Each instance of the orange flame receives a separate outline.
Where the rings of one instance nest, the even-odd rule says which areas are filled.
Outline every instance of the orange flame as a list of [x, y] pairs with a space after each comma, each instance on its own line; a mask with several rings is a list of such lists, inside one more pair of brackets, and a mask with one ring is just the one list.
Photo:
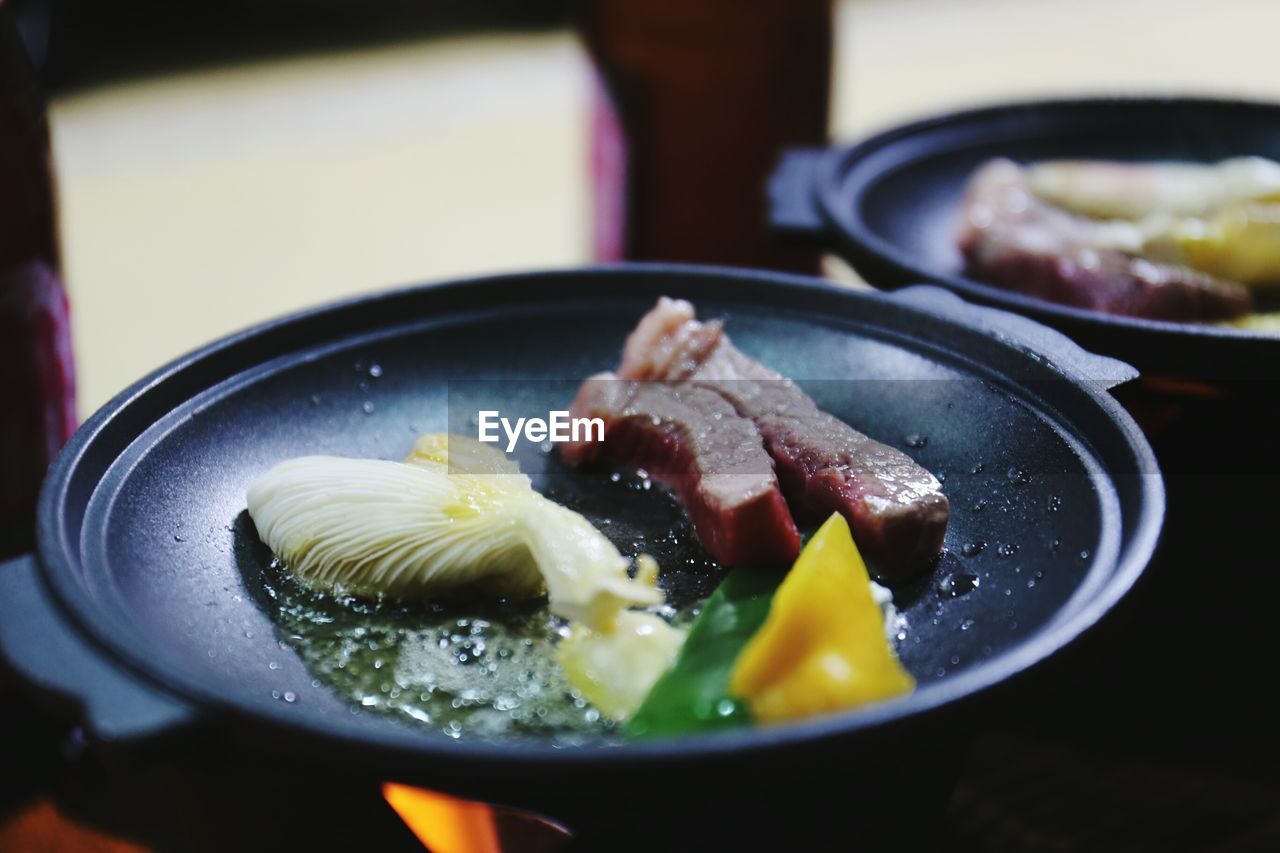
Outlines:
[[383, 796], [420, 842], [433, 853], [502, 853], [492, 807], [483, 803], [460, 799], [423, 789], [392, 783], [384, 783], [382, 790]]

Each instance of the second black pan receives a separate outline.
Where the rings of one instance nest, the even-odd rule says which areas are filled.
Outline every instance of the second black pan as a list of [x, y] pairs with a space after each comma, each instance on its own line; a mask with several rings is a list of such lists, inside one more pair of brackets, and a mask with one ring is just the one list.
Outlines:
[[[1026, 162], [1054, 159], [1162, 160], [1214, 162], [1229, 157], [1252, 155], [1280, 160], [1280, 105], [1188, 98], [1116, 98], [1020, 103], [943, 115], [888, 130], [849, 147], [789, 152], [774, 175], [770, 187], [773, 228], [781, 233], [815, 242], [840, 254], [872, 285], [889, 288], [929, 281], [951, 289], [967, 299], [1012, 310], [1058, 328], [1089, 349], [1126, 360], [1143, 373], [1222, 382], [1272, 378], [1280, 358], [1280, 335], [1210, 326], [1115, 316], [1047, 302], [965, 277], [955, 239], [961, 200], [968, 178], [985, 160], [1000, 157]], [[1260, 301], [1260, 310], [1276, 310], [1275, 298]]]
[[[506, 276], [395, 292], [298, 315], [210, 345], [139, 382], [90, 419], [54, 464], [40, 502], [39, 557], [0, 570], [0, 647], [13, 666], [41, 691], [76, 701], [92, 737], [125, 743], [165, 737], [171, 744], [209, 734], [253, 744], [247, 754], [278, 767], [302, 761], [320, 785], [327, 774], [410, 781], [458, 794], [602, 822], [641, 815], [645, 832], [700, 813], [707, 827], [729, 826], [743, 811], [783, 821], [833, 799], [871, 819], [890, 803], [909, 810], [948, 777], [953, 748], [970, 730], [960, 713], [968, 701], [1054, 654], [1101, 619], [1129, 589], [1152, 557], [1163, 513], [1162, 482], [1140, 431], [1104, 389], [1135, 376], [1127, 365], [1090, 355], [1056, 333], [1014, 316], [966, 305], [947, 292], [927, 287], [890, 296], [844, 291], [807, 279], [772, 274], [676, 267], [634, 267]], [[369, 713], [338, 697], [296, 652], [295, 638], [262, 600], [262, 579], [269, 557], [245, 516], [245, 487], [277, 460], [313, 453], [399, 458], [419, 432], [465, 427], [478, 403], [492, 394], [531, 409], [563, 408], [579, 378], [616, 364], [625, 335], [658, 295], [691, 298], [703, 317], [722, 317], [739, 347], [799, 381], [827, 408], [873, 436], [906, 449], [942, 478], [953, 508], [945, 555], [933, 576], [896, 593], [910, 624], [901, 657], [921, 683], [915, 694], [894, 703], [791, 725], [641, 744], [565, 746], [450, 737], [432, 725]], [[565, 472], [552, 455], [532, 448], [519, 459], [536, 481], [601, 523], [608, 516], [627, 520], [621, 536], [663, 536], [672, 523], [670, 507], [657, 492], [619, 492], [608, 480]], [[663, 582], [672, 588], [705, 582], [699, 570], [671, 561]]]

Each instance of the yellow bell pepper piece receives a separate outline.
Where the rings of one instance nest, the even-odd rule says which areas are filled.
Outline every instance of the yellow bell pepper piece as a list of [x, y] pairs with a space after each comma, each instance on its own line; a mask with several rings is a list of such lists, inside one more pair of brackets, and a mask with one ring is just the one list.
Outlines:
[[869, 575], [844, 518], [834, 513], [810, 540], [774, 596], [768, 618], [739, 655], [730, 677], [729, 692], [747, 703], [758, 722], [779, 722], [845, 709], [911, 692], [916, 683], [901, 665], [885, 637], [883, 613], [871, 594]]
[[1176, 219], [1156, 227], [1147, 238], [1144, 249], [1153, 259], [1184, 264], [1218, 277], [1255, 286], [1280, 285], [1280, 203], [1228, 205], [1207, 218]]
[[1265, 312], [1248, 314], [1230, 321], [1225, 321], [1219, 324], [1225, 326], [1266, 333], [1280, 334], [1280, 312]]

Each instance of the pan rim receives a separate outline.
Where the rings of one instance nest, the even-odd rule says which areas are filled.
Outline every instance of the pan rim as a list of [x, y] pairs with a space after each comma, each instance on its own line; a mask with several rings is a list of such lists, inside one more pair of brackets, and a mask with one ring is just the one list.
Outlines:
[[[472, 277], [390, 290], [315, 307], [262, 323], [213, 342], [170, 362], [127, 388], [86, 421], [54, 463], [41, 494], [38, 516], [38, 551], [41, 576], [54, 599], [76, 628], [115, 663], [166, 693], [229, 718], [274, 730], [298, 733], [377, 762], [402, 764], [407, 753], [419, 760], [464, 758], [478, 765], [537, 765], [552, 758], [557, 762], [666, 762], [673, 759], [768, 751], [811, 740], [850, 736], [872, 728], [887, 729], [980, 694], [1047, 658], [1090, 629], [1127, 594], [1151, 560], [1159, 540], [1164, 512], [1164, 487], [1153, 453], [1136, 424], [1113, 397], [1075, 376], [1077, 387], [1105, 414], [1143, 474], [1110, 476], [1140, 477], [1141, 512], [1113, 567], [1093, 596], [1068, 612], [1069, 603], [1022, 643], [985, 662], [902, 699], [848, 713], [830, 715], [787, 725], [622, 745], [590, 745], [568, 749], [545, 742], [441, 742], [395, 725], [344, 728], [322, 719], [290, 714], [288, 707], [251, 705], [200, 687], [194, 680], [161, 670], [100, 622], [102, 614], [79, 580], [79, 538], [72, 542], [65, 507], [73, 474], [88, 448], [138, 399], [180, 373], [198, 368], [202, 362], [280, 328], [429, 290], [466, 288], [479, 284], [516, 288], [544, 278], [584, 280], [664, 275], [701, 278], [710, 283], [750, 283], [769, 288], [783, 285], [838, 301], [864, 299], [894, 301], [888, 294], [849, 291], [817, 279], [756, 270], [670, 264], [620, 264]], [[898, 302], [902, 311], [930, 316], [927, 311]], [[209, 388], [238, 374], [218, 373]]]

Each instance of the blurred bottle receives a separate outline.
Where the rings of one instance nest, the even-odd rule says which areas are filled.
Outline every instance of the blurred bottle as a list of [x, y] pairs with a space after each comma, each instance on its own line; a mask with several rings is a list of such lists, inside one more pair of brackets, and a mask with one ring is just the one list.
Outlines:
[[603, 84], [595, 108], [592, 131], [596, 256], [601, 260], [670, 260], [729, 264], [815, 272], [819, 261], [816, 252], [778, 245], [766, 232], [765, 183], [783, 148], [822, 145], [827, 139], [832, 56], [832, 6], [830, 0], [583, 0], [581, 30]]
[[52, 171], [46, 114], [36, 79], [10, 9], [0, 3], [0, 558], [31, 549], [34, 539], [34, 509], [39, 486], [54, 455], [75, 428], [74, 390], [67, 303], [59, 272]]

